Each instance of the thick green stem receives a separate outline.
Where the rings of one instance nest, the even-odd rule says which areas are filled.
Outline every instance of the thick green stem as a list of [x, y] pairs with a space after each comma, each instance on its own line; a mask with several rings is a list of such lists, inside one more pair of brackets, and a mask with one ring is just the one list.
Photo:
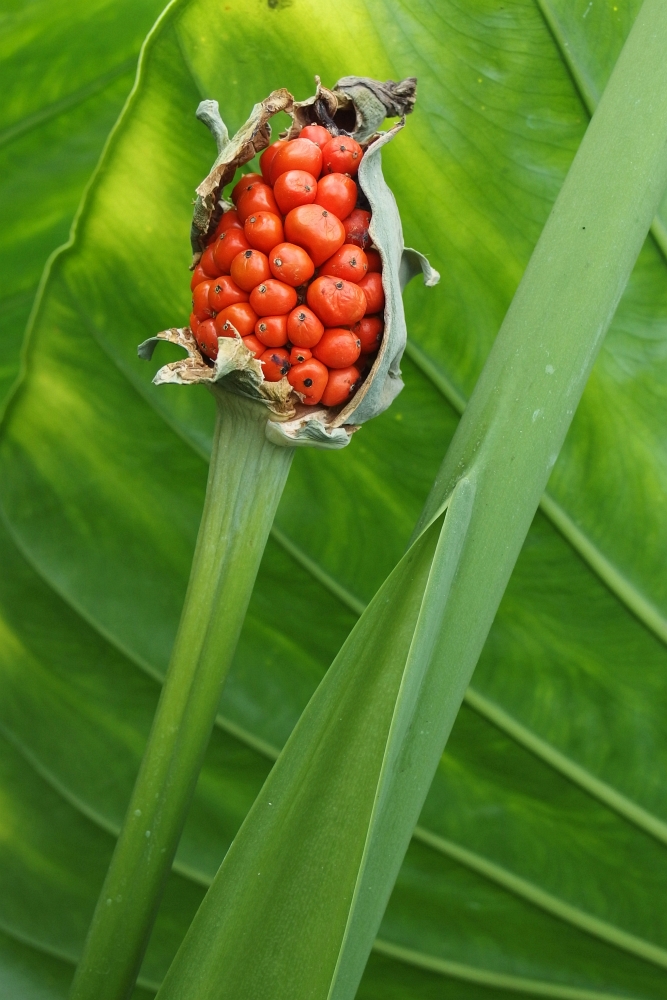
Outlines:
[[132, 992], [185, 819], [218, 708], [222, 686], [233, 657], [262, 555], [293, 456], [293, 449], [273, 446], [265, 437], [267, 414], [265, 406], [225, 392], [217, 391], [218, 414], [205, 502], [185, 602], [172, 656], [152, 728], [121, 833], [96, 908], [70, 994], [71, 1000], [123, 1000]]

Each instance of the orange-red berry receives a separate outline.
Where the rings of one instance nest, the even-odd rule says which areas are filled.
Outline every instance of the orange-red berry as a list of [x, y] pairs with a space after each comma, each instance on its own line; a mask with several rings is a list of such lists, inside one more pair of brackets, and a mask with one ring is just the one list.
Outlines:
[[240, 302], [247, 302], [249, 297], [248, 293], [240, 288], [230, 276], [221, 276], [210, 283], [209, 294], [209, 305], [215, 313], [219, 312], [228, 306]]
[[241, 197], [238, 204], [238, 212], [240, 220], [244, 223], [251, 215], [255, 215], [260, 212], [268, 212], [280, 216], [280, 212], [274, 196], [272, 188], [262, 182], [252, 185], [250, 190], [246, 191]]
[[297, 138], [282, 145], [273, 158], [269, 171], [271, 183], [275, 184], [280, 175], [290, 170], [303, 170], [318, 178], [322, 169], [322, 151], [318, 145], [307, 138]]
[[290, 312], [287, 321], [287, 330], [289, 339], [294, 346], [304, 348], [312, 348], [322, 337], [324, 330], [324, 325], [310, 308], [302, 305], [297, 307]]
[[343, 223], [345, 235], [345, 242], [354, 244], [365, 250], [369, 247], [372, 241], [369, 232], [369, 227], [371, 219], [371, 214], [365, 210], [359, 209], [354, 209]]
[[359, 340], [361, 345], [361, 355], [373, 354], [378, 348], [381, 342], [384, 325], [382, 318], [378, 316], [370, 315], [364, 317], [358, 322], [351, 327], [352, 331]]
[[242, 338], [244, 346], [254, 355], [255, 359], [257, 359], [263, 354], [266, 349], [265, 345], [260, 342], [255, 335], [249, 335]]
[[194, 313], [191, 313], [189, 319], [189, 327], [194, 336], [196, 335], [197, 329], [200, 324], [200, 320], [196, 316]]
[[316, 199], [318, 183], [313, 175], [303, 170], [289, 170], [278, 177], [273, 188], [275, 199], [282, 213], [286, 214], [293, 209], [301, 205], [313, 203]]
[[312, 353], [308, 348], [298, 347], [292, 347], [290, 354], [290, 362], [293, 366], [304, 362], [312, 358]]
[[211, 237], [211, 243], [223, 232], [231, 228], [242, 229], [242, 224], [236, 211], [232, 209], [223, 213]]
[[190, 287], [193, 292], [195, 287], [202, 282], [208, 280], [213, 276], [208, 275], [198, 263], [193, 272]]
[[375, 249], [366, 249], [366, 253], [369, 273], [382, 273], [382, 261], [379, 252]]
[[287, 351], [281, 348], [270, 348], [261, 355], [259, 359], [263, 364], [263, 372], [265, 380], [273, 382], [277, 382], [289, 372], [290, 368], [289, 356]]
[[250, 292], [259, 284], [270, 277], [270, 270], [267, 256], [258, 250], [248, 249], [237, 254], [231, 265], [231, 276], [238, 286], [245, 291]]
[[264, 346], [264, 350], [268, 347], [282, 347], [288, 342], [287, 325], [287, 315], [282, 315], [261, 317], [257, 322], [255, 326], [255, 336]]
[[340, 369], [350, 367], [360, 356], [360, 341], [356, 335], [348, 329], [342, 328], [330, 328], [325, 330], [323, 336], [313, 350], [313, 356], [331, 369]]
[[278, 139], [272, 144], [264, 150], [260, 157], [259, 161], [263, 179], [267, 184], [271, 183], [270, 172], [270, 168], [274, 158], [280, 148], [286, 144], [287, 140]]
[[220, 235], [213, 246], [215, 261], [220, 270], [221, 274], [229, 274], [232, 262], [235, 256], [240, 252], [251, 248], [242, 229], [231, 228]]
[[363, 154], [361, 146], [353, 138], [340, 136], [330, 139], [322, 149], [322, 169], [325, 174], [334, 172], [353, 175], [357, 173]]
[[209, 299], [209, 292], [214, 282], [210, 279], [197, 285], [194, 290], [192, 299], [193, 309], [192, 311], [200, 322], [213, 317], [213, 311], [210, 306]]
[[332, 213], [343, 222], [356, 206], [358, 192], [356, 183], [349, 176], [339, 173], [332, 173], [321, 177], [318, 183], [315, 202]]
[[304, 397], [303, 402], [307, 405], [316, 405], [321, 399], [329, 378], [329, 373], [325, 365], [314, 359], [307, 359], [291, 368], [287, 375], [288, 380], [291, 386]]
[[366, 314], [380, 313], [383, 310], [385, 301], [381, 275], [376, 272], [369, 273], [359, 282], [359, 286], [363, 291], [367, 301]]
[[330, 371], [326, 387], [320, 401], [326, 406], [335, 406], [348, 401], [358, 386], [361, 376], [359, 369], [354, 365], [347, 368]]
[[307, 303], [326, 327], [331, 327], [352, 325], [362, 318], [366, 311], [367, 302], [366, 297], [358, 284], [329, 276], [321, 276], [310, 284], [307, 291]]
[[276, 279], [268, 279], [254, 288], [250, 295], [250, 303], [258, 316], [270, 316], [287, 314], [293, 309], [297, 302], [297, 294], [294, 288]]
[[324, 127], [317, 124], [304, 126], [300, 133], [300, 138], [306, 138], [316, 143], [321, 148], [332, 138], [330, 132]]
[[216, 327], [213, 320], [208, 320], [199, 324], [196, 335], [196, 340], [201, 353], [212, 360], [216, 360], [218, 353], [218, 343]]
[[214, 255], [214, 250], [213, 246], [208, 246], [204, 251], [199, 261], [199, 265], [202, 269], [209, 277], [214, 278], [220, 274], [220, 269], [215, 260]]
[[265, 212], [260, 212], [247, 217], [244, 226], [244, 232], [251, 247], [268, 255], [273, 248], [284, 240], [283, 224], [281, 218], [273, 213]]
[[269, 267], [274, 277], [294, 287], [302, 285], [313, 276], [315, 268], [313, 262], [304, 249], [294, 244], [283, 242], [273, 249], [269, 258]]
[[230, 305], [217, 314], [215, 321], [218, 336], [234, 337], [236, 331], [243, 337], [253, 334], [258, 317], [248, 302], [243, 302]]
[[343, 224], [338, 218], [319, 206], [314, 204], [300, 206], [290, 211], [285, 220], [285, 234], [288, 241], [304, 248], [308, 253], [316, 267], [323, 263], [342, 245], [345, 239]]
[[328, 275], [345, 279], [354, 283], [360, 282], [367, 272], [367, 262], [366, 255], [362, 249], [352, 244], [344, 244], [335, 254], [320, 267], [320, 275]]
[[238, 206], [238, 202], [241, 196], [252, 187], [256, 183], [261, 183], [263, 179], [261, 175], [254, 173], [249, 173], [241, 176], [241, 177], [231, 192], [231, 199], [234, 204]]

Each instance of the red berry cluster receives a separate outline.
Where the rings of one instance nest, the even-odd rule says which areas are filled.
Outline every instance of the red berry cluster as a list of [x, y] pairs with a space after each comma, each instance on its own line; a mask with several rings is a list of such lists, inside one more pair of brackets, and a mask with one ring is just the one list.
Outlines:
[[357, 207], [359, 190], [354, 180], [364, 151], [353, 138], [332, 135], [321, 125], [308, 125], [295, 140], [276, 140], [260, 157], [261, 174], [245, 174], [230, 195], [236, 208], [223, 213], [192, 276], [193, 310], [189, 324], [202, 354], [214, 361], [218, 352], [218, 337], [240, 335], [245, 345], [261, 363], [266, 381], [279, 381], [284, 375], [306, 404], [335, 406], [349, 399], [370, 368], [382, 337], [384, 300], [380, 254], [372, 248], [368, 230], [371, 213]]

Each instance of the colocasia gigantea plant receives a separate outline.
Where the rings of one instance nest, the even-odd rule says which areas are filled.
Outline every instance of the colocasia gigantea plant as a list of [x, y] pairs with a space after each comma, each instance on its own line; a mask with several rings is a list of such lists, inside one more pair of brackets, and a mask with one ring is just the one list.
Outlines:
[[[359, 77], [345, 77], [331, 91], [319, 84], [312, 98], [298, 103], [286, 89], [275, 91], [255, 107], [246, 123], [231, 140], [214, 101], [202, 101], [196, 113], [214, 135], [219, 153], [210, 173], [198, 187], [191, 232], [193, 310], [187, 327], [173, 327], [140, 344], [139, 355], [149, 360], [160, 340], [184, 347], [188, 357], [162, 367], [154, 382], [206, 386], [216, 398], [217, 420], [205, 504], [178, 634], [147, 748], [71, 991], [72, 1000], [118, 1000], [129, 995], [135, 983], [167, 875], [173, 859], [266, 542], [296, 447], [344, 448], [361, 425], [386, 409], [403, 387], [399, 365], [407, 340], [401, 293], [406, 282], [421, 271], [428, 286], [440, 278], [422, 254], [404, 247], [398, 208], [381, 172], [381, 149], [401, 131], [415, 100], [416, 80], [383, 83]], [[241, 167], [260, 153], [261, 174], [242, 174], [227, 201], [222, 193]], [[293, 117], [285, 136], [270, 144], [270, 119], [282, 111]], [[388, 132], [377, 131], [387, 116], [402, 117]]]

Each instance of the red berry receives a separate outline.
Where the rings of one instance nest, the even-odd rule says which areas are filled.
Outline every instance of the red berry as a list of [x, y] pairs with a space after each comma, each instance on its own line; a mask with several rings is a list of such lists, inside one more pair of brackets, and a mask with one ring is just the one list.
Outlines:
[[280, 215], [280, 213], [271, 187], [263, 183], [256, 183], [248, 190], [242, 194], [237, 207], [240, 220], [244, 223], [249, 216], [254, 215], [260, 212], [268, 212], [276, 215]]
[[378, 316], [371, 316], [364, 317], [352, 327], [352, 331], [359, 340], [361, 345], [361, 355], [373, 354], [378, 348], [381, 341], [384, 325], [382, 318]]
[[209, 304], [212, 310], [216, 313], [227, 307], [229, 305], [240, 302], [247, 302], [249, 297], [248, 293], [240, 288], [230, 276], [222, 276], [210, 282], [209, 297]]
[[212, 360], [216, 360], [218, 353], [218, 343], [216, 327], [213, 320], [208, 320], [199, 324], [196, 336], [197, 343], [201, 353]]
[[343, 173], [352, 176], [357, 173], [363, 154], [361, 146], [352, 138], [340, 136], [330, 139], [322, 149], [322, 167], [323, 173]]
[[207, 280], [197, 285], [194, 290], [192, 299], [193, 309], [192, 311], [200, 322], [213, 317], [213, 311], [210, 306], [209, 301], [209, 289], [214, 285], [214, 280]]
[[297, 303], [297, 294], [294, 288], [276, 279], [268, 279], [254, 288], [250, 295], [250, 304], [258, 316], [272, 316], [288, 314]]
[[214, 254], [214, 246], [208, 246], [203, 253], [199, 261], [199, 265], [209, 278], [216, 278], [220, 273], [220, 269], [215, 261]]
[[348, 400], [357, 388], [361, 375], [359, 370], [356, 366], [330, 371], [328, 381], [320, 401], [326, 406], [335, 406]]
[[213, 246], [215, 261], [222, 274], [229, 274], [232, 262], [235, 256], [240, 252], [244, 250], [250, 249], [250, 247], [243, 230], [232, 228], [222, 233], [218, 238]]
[[321, 276], [311, 283], [307, 292], [307, 301], [309, 305], [326, 327], [331, 327], [352, 325], [362, 318], [366, 310], [366, 297], [360, 287], [354, 283], [328, 276]]
[[264, 350], [268, 347], [282, 347], [288, 342], [287, 327], [287, 316], [283, 314], [275, 316], [264, 316], [258, 320], [255, 326], [255, 336], [264, 345]]
[[297, 138], [285, 143], [277, 152], [272, 161], [270, 169], [270, 181], [274, 185], [280, 175], [291, 170], [303, 170], [318, 178], [322, 168], [322, 151], [317, 144], [306, 138]]
[[366, 252], [369, 273], [382, 273], [382, 261], [379, 252], [375, 249], [367, 249]]
[[343, 223], [345, 234], [345, 242], [354, 244], [365, 250], [369, 247], [372, 241], [369, 232], [369, 227], [372, 215], [368, 212], [360, 209], [354, 209]]
[[266, 349], [265, 345], [260, 342], [254, 335], [249, 335], [242, 338], [244, 346], [254, 355], [255, 359], [257, 359], [263, 354]]
[[280, 148], [286, 144], [287, 140], [278, 139], [271, 145], [264, 150], [260, 157], [259, 161], [263, 179], [267, 184], [271, 183], [270, 174], [270, 168], [274, 158]]
[[376, 272], [369, 273], [359, 282], [359, 286], [363, 291], [367, 300], [366, 314], [380, 313], [384, 307], [385, 298], [382, 283], [382, 276]]
[[298, 287], [308, 280], [313, 276], [315, 268], [312, 261], [304, 249], [291, 243], [281, 243], [272, 250], [269, 259], [269, 266], [273, 276], [294, 287]]
[[253, 334], [258, 317], [248, 302], [242, 302], [227, 306], [218, 314], [215, 320], [216, 329], [218, 336], [235, 337], [235, 329], [242, 338]]
[[238, 206], [238, 202], [243, 193], [250, 189], [252, 185], [258, 182], [262, 182], [262, 176], [255, 173], [250, 173], [246, 174], [243, 174], [231, 192], [231, 199], [234, 204]]
[[244, 232], [251, 247], [268, 255], [275, 246], [284, 241], [283, 225], [279, 216], [268, 212], [259, 212], [248, 217], [244, 225]]
[[210, 280], [211, 277], [216, 277], [207, 274], [203, 269], [200, 264], [197, 264], [193, 273], [190, 285], [191, 290], [194, 291], [195, 287], [203, 281]]
[[313, 356], [331, 369], [340, 369], [349, 367], [357, 360], [360, 354], [360, 340], [352, 331], [342, 328], [330, 328], [325, 330], [323, 336], [313, 350]]
[[266, 255], [257, 250], [249, 249], [238, 253], [231, 264], [231, 276], [238, 286], [249, 293], [259, 284], [267, 279], [271, 275]]
[[312, 174], [302, 170], [289, 170], [278, 177], [273, 189], [276, 201], [282, 213], [286, 214], [293, 209], [301, 205], [314, 203], [317, 193], [318, 182]]
[[194, 313], [191, 313], [189, 319], [189, 327], [194, 336], [195, 335], [200, 324], [199, 320]]
[[290, 354], [290, 364], [293, 366], [304, 362], [312, 358], [312, 353], [309, 349], [301, 347], [292, 347]]
[[344, 244], [335, 254], [321, 266], [319, 274], [324, 275], [329, 275], [347, 280], [355, 283], [360, 282], [367, 272], [367, 261], [365, 252], [353, 244]]
[[261, 355], [259, 359], [263, 364], [263, 372], [265, 380], [272, 382], [277, 382], [288, 373], [290, 369], [289, 356], [287, 351], [281, 348], [270, 348]]
[[331, 138], [331, 134], [326, 128], [320, 125], [315, 124], [306, 126], [302, 129], [299, 135], [300, 138], [306, 138], [317, 144], [321, 149]]
[[212, 235], [211, 242], [219, 236], [223, 232], [231, 228], [242, 228], [242, 223], [241, 223], [236, 210], [229, 210], [223, 213]]
[[289, 339], [294, 346], [302, 348], [312, 348], [322, 337], [325, 327], [312, 310], [305, 306], [298, 306], [289, 313], [287, 321], [287, 330]]
[[325, 365], [315, 359], [307, 359], [299, 363], [289, 371], [287, 377], [291, 386], [304, 397], [303, 402], [307, 405], [316, 405], [320, 400], [328, 382], [329, 374]]
[[346, 175], [341, 173], [332, 173], [322, 177], [318, 183], [315, 202], [334, 214], [342, 221], [352, 212], [356, 205], [358, 192], [356, 182]]
[[288, 241], [304, 248], [308, 253], [316, 267], [323, 263], [342, 245], [345, 239], [345, 231], [340, 220], [325, 209], [313, 204], [300, 206], [290, 211], [285, 220], [285, 234]]

